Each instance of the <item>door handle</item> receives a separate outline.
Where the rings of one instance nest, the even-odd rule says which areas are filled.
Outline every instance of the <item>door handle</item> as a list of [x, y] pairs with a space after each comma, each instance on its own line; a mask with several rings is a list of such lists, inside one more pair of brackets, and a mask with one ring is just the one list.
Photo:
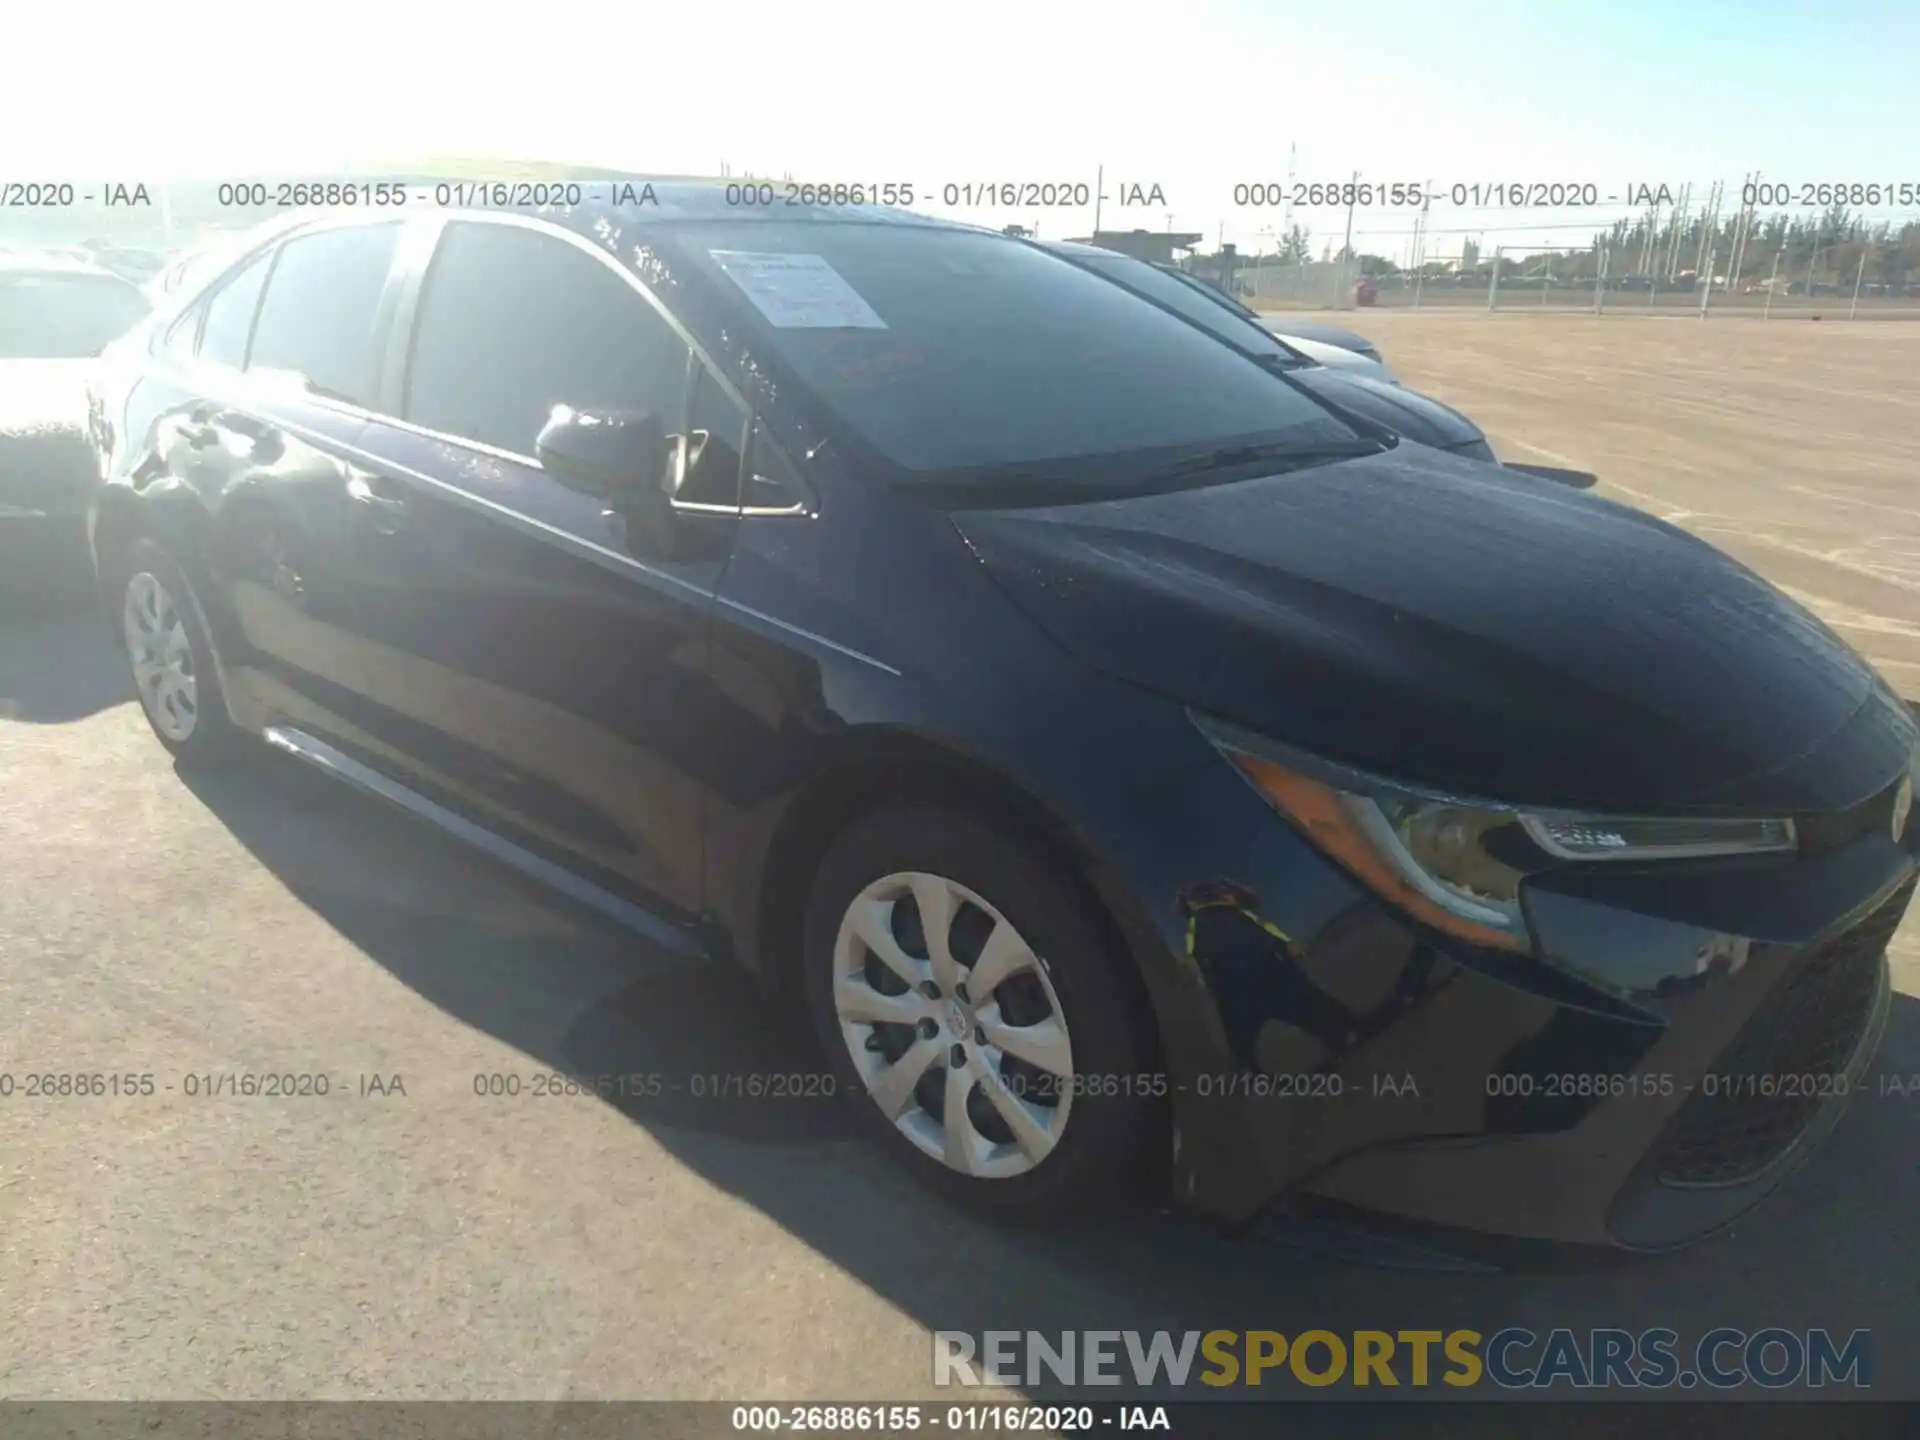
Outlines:
[[383, 534], [396, 534], [404, 523], [408, 509], [407, 502], [401, 498], [379, 495], [367, 477], [354, 473], [348, 479], [346, 488], [349, 498], [366, 512], [374, 529]]

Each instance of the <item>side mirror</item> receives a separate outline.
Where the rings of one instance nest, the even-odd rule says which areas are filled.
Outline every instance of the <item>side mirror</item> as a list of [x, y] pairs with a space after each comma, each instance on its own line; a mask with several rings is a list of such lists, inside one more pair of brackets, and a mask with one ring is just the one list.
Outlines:
[[673, 522], [671, 503], [665, 489], [666, 439], [661, 421], [651, 412], [584, 413], [563, 405], [556, 406], [536, 439], [535, 454], [542, 467], [559, 483], [602, 500], [628, 524], [630, 537], [643, 540], [651, 550], [670, 550]]
[[560, 483], [610, 502], [625, 500], [637, 492], [649, 490], [665, 494], [661, 484], [665, 455], [665, 435], [659, 419], [650, 412], [619, 412], [592, 414], [557, 405], [536, 439], [535, 455], [542, 467]]
[[1598, 477], [1593, 473], [1558, 467], [1509, 462], [1504, 462], [1504, 468], [1578, 489], [1589, 489], [1596, 485]]

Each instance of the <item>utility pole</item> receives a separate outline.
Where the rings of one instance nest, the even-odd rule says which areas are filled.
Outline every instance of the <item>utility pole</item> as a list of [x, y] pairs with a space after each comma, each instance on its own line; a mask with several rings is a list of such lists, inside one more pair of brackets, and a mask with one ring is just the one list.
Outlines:
[[1710, 277], [1711, 267], [1708, 263], [1709, 255], [1709, 237], [1716, 224], [1722, 197], [1722, 182], [1715, 181], [1709, 195], [1706, 209], [1702, 215], [1694, 270], [1698, 276], [1704, 269]]
[[1342, 253], [1340, 275], [1341, 294], [1337, 301], [1339, 308], [1345, 308], [1351, 301], [1351, 287], [1354, 273], [1357, 267], [1351, 244], [1354, 213], [1360, 173], [1355, 169], [1350, 180], [1349, 199]]
[[1689, 206], [1690, 181], [1681, 191], [1669, 220], [1668, 228], [1661, 247], [1662, 252], [1659, 264], [1662, 279], [1671, 280], [1676, 256], [1676, 252], [1684, 218]]
[[1737, 291], [1738, 279], [1744, 263], [1744, 255], [1752, 228], [1762, 172], [1755, 170], [1750, 181], [1743, 182], [1742, 203], [1729, 276], [1729, 293]]
[[1657, 260], [1656, 255], [1657, 237], [1660, 227], [1660, 204], [1656, 201], [1648, 216], [1646, 241], [1642, 249], [1642, 266], [1647, 284], [1647, 307], [1651, 309], [1657, 285]]
[[1094, 233], [1096, 239], [1100, 231], [1104, 185], [1103, 180], [1104, 168], [1101, 164], [1097, 169], [1095, 192], [1094, 197], [1095, 202]]
[[1424, 278], [1424, 260], [1430, 200], [1430, 196], [1423, 193], [1423, 204], [1416, 221], [1417, 246], [1416, 250], [1415, 287], [1413, 301], [1413, 309], [1419, 310]]
[[1283, 231], [1291, 232], [1291, 200], [1297, 155], [1297, 144], [1290, 143], [1287, 176], [1286, 198], [1283, 207]]

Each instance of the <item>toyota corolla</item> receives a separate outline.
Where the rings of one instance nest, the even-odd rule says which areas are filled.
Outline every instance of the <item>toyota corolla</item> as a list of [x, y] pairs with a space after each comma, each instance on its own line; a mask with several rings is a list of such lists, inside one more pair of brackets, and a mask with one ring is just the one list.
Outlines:
[[656, 184], [633, 203], [559, 211], [301, 217], [267, 230], [111, 356], [94, 384], [90, 426], [103, 473], [90, 531], [102, 588], [154, 734], [183, 764], [213, 763], [258, 740], [457, 834], [675, 949], [736, 961], [813, 1021], [839, 1089], [901, 1161], [958, 1200], [1013, 1219], [1068, 1222], [1158, 1176], [1193, 1210], [1241, 1223], [1296, 1195], [1483, 1232], [1646, 1251], [1687, 1242], [1750, 1207], [1819, 1142], [1872, 1056], [1889, 1000], [1885, 947], [1915, 888], [1914, 719], [1866, 663], [1797, 603], [1691, 534], [1607, 499], [1364, 429], [1309, 389], [1045, 249], [1002, 234], [867, 209], [741, 211], [710, 188]]

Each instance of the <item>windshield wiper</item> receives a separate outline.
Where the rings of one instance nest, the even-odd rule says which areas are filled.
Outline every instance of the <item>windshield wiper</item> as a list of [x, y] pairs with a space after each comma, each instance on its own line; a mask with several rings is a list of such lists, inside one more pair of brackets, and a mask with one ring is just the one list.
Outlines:
[[1388, 447], [1370, 438], [1336, 444], [1304, 447], [1282, 443], [1249, 444], [1219, 447], [1153, 472], [1155, 479], [1171, 479], [1218, 470], [1258, 464], [1267, 469], [1267, 473], [1281, 473], [1327, 463], [1378, 454]]
[[946, 508], [989, 509], [1087, 503], [1152, 495], [1179, 488], [1188, 479], [1215, 471], [1258, 466], [1257, 474], [1279, 474], [1316, 465], [1377, 454], [1391, 447], [1387, 443], [1364, 439], [1321, 445], [1275, 442], [1226, 446], [1119, 478], [1110, 473], [1116, 457], [1097, 457], [1101, 468], [1091, 468], [1091, 462], [1040, 462], [916, 476], [907, 486], [914, 492]]

